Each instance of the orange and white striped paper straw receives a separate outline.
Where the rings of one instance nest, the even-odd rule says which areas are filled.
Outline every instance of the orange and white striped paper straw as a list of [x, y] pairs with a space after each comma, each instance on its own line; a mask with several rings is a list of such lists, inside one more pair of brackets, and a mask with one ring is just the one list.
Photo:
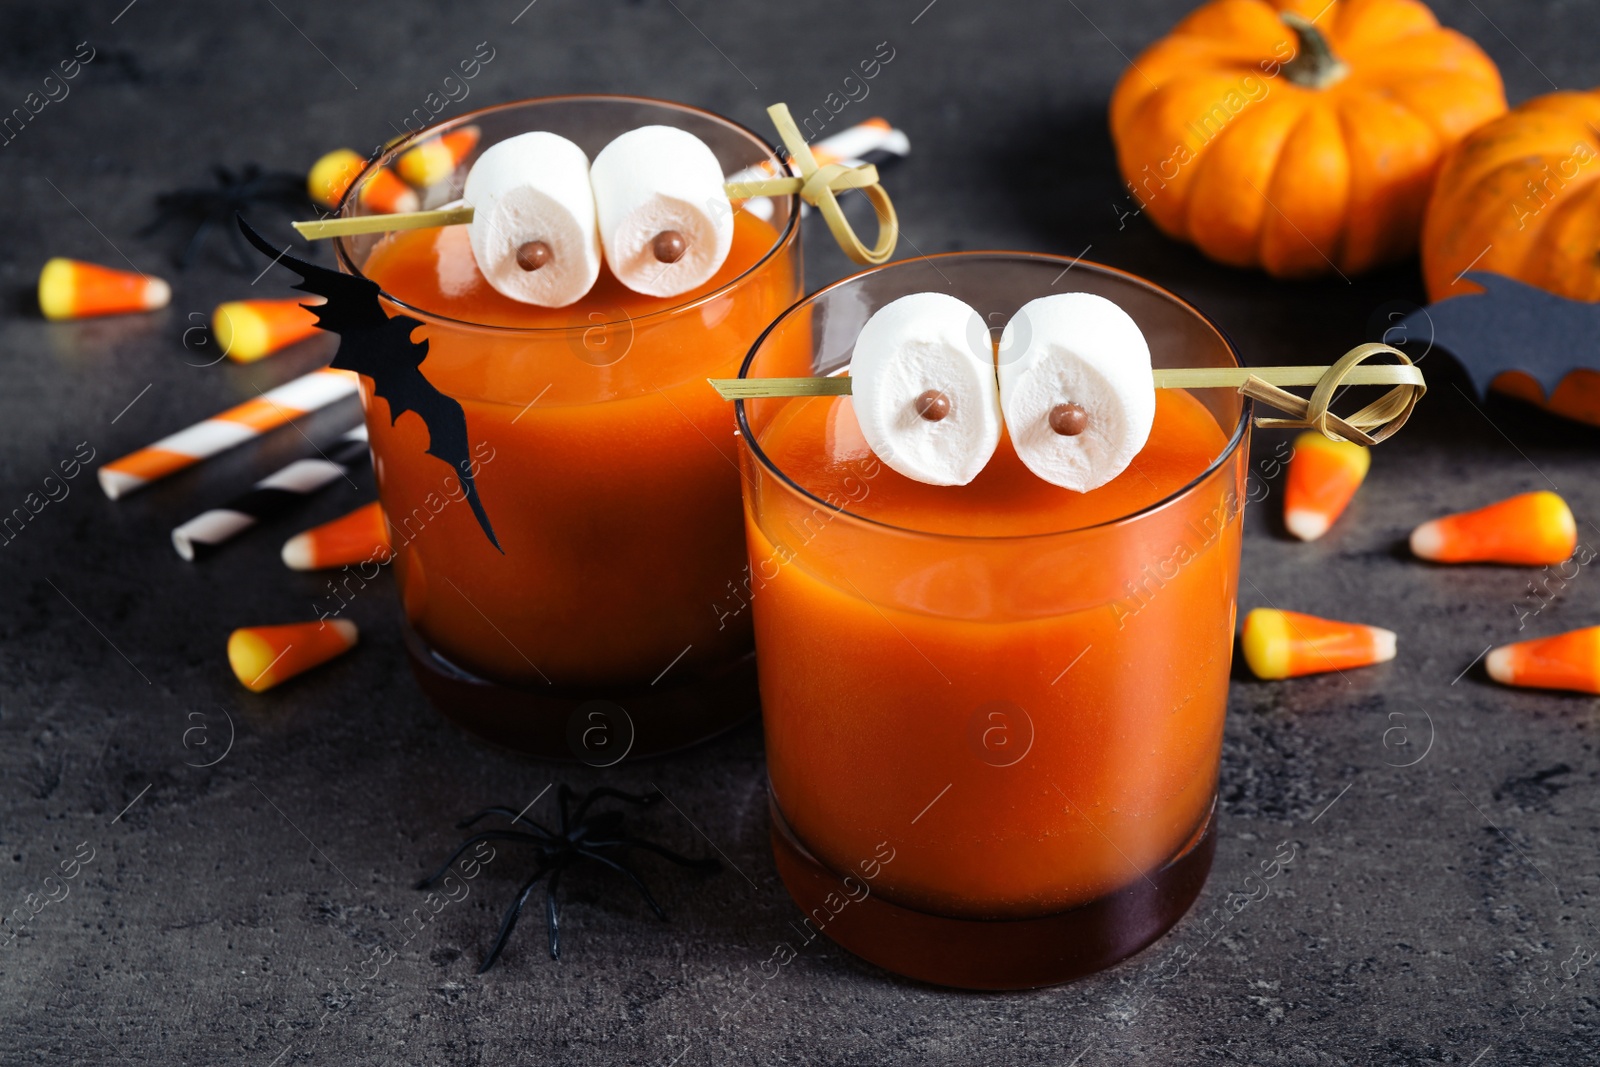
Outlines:
[[357, 394], [360, 378], [350, 371], [323, 368], [304, 375], [274, 389], [107, 464], [97, 471], [99, 483], [109, 499], [117, 498], [285, 424], [298, 417]]

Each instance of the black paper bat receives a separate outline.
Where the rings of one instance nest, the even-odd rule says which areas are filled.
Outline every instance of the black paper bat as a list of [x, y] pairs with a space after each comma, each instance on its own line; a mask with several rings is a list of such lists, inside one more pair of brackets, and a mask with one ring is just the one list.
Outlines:
[[421, 416], [429, 434], [428, 453], [448, 463], [460, 476], [465, 496], [493, 547], [502, 552], [474, 483], [465, 416], [460, 404], [434, 387], [419, 370], [428, 353], [428, 340], [411, 341], [411, 333], [424, 323], [407, 315], [387, 315], [379, 301], [380, 288], [374, 281], [308, 263], [273, 247], [240, 217], [238, 226], [252, 245], [275, 262], [280, 262], [302, 277], [294, 289], [325, 297], [325, 303], [308, 307], [316, 315], [318, 328], [340, 335], [340, 345], [330, 366], [355, 372], [371, 379], [375, 395], [388, 401], [392, 423], [409, 410]]
[[1568, 299], [1499, 274], [1478, 271], [1464, 276], [1484, 289], [1482, 293], [1455, 296], [1410, 313], [1385, 332], [1385, 341], [1427, 341], [1450, 352], [1468, 375], [1481, 399], [1497, 375], [1516, 370], [1532, 376], [1543, 387], [1547, 399], [1565, 376], [1576, 368], [1600, 369], [1600, 304]]

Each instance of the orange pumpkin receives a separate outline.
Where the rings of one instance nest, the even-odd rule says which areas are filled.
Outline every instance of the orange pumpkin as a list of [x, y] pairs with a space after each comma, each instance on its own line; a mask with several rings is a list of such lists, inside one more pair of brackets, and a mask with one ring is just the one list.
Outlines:
[[1478, 290], [1459, 276], [1468, 268], [1502, 274], [1576, 300], [1600, 301], [1600, 132], [1600, 92], [1559, 92], [1528, 101], [1469, 135], [1445, 161], [1427, 212], [1423, 243], [1423, 264], [1430, 300]]
[[1414, 253], [1430, 188], [1444, 153], [1472, 129], [1507, 110], [1501, 80], [1493, 61], [1467, 37], [1439, 26], [1431, 11], [1417, 0], [1214, 0], [1198, 9], [1130, 64], [1113, 93], [1109, 118], [1121, 170], [1135, 200], [1160, 229], [1228, 265], [1262, 267], [1276, 277], [1353, 274]]
[[[1531, 100], [1470, 134], [1445, 160], [1427, 210], [1422, 243], [1423, 272], [1431, 301], [1480, 290], [1461, 275], [1470, 270], [1502, 274], [1572, 299], [1600, 302], [1600, 131], [1600, 92], [1559, 92]], [[1541, 387], [1529, 376], [1512, 372], [1495, 379], [1495, 388], [1575, 419], [1600, 425], [1600, 372], [1580, 370], [1568, 375], [1546, 401]]]

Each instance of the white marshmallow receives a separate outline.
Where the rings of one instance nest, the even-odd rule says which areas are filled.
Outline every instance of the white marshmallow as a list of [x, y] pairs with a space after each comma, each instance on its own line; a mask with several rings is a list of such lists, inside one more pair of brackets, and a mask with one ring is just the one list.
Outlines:
[[[998, 376], [1002, 409], [1013, 445], [1022, 461], [1044, 481], [1084, 493], [1109, 482], [1126, 469], [1148, 439], [1155, 415], [1155, 395], [1150, 352], [1144, 336], [1130, 316], [1112, 301], [1089, 293], [1066, 293], [1032, 300], [1018, 311], [1003, 331]], [[1064, 402], [1081, 406], [1088, 415], [1086, 430], [1074, 436], [1059, 435], [1049, 424], [1051, 409]]]
[[482, 273], [477, 266], [474, 254], [471, 249], [469, 226], [446, 226], [438, 229], [435, 241], [435, 273], [440, 292], [447, 297], [458, 298], [466, 295], [476, 286]]
[[[867, 444], [882, 461], [902, 475], [929, 485], [961, 485], [969, 483], [985, 466], [998, 446], [1001, 428], [999, 394], [988, 330], [971, 306], [948, 295], [930, 292], [904, 296], [879, 309], [863, 326], [855, 342], [850, 367], [854, 411]], [[917, 399], [927, 390], [941, 391], [949, 402], [948, 415], [931, 422], [918, 412]]]
[[[491, 145], [474, 163], [464, 185], [463, 199], [475, 209], [468, 229], [473, 256], [486, 280], [499, 292], [520, 302], [549, 307], [569, 306], [587, 294], [598, 276], [601, 256], [588, 158], [577, 144], [549, 132], [528, 132]], [[542, 241], [551, 248], [551, 259], [537, 270], [527, 271], [516, 262], [519, 247], [533, 241]]]
[[[685, 293], [709, 280], [724, 263], [731, 247], [734, 225], [732, 208], [725, 191], [722, 169], [711, 149], [697, 137], [678, 128], [657, 125], [632, 130], [617, 137], [596, 156], [590, 174], [605, 257], [612, 272], [629, 289], [649, 296], [666, 297]], [[659, 261], [653, 251], [655, 237], [665, 231], [677, 231], [687, 244], [682, 256], [671, 264]]]

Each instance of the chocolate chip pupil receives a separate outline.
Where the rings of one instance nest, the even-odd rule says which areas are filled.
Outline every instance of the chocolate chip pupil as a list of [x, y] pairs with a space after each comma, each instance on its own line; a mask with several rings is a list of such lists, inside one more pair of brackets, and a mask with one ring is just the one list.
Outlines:
[[516, 253], [516, 262], [521, 269], [531, 272], [539, 270], [552, 259], [553, 253], [549, 245], [542, 241], [530, 241], [519, 246]]
[[658, 261], [669, 264], [674, 263], [684, 255], [688, 244], [679, 231], [667, 230], [660, 233], [655, 237], [652, 243], [652, 252]]
[[930, 422], [939, 422], [949, 415], [951, 408], [950, 400], [943, 392], [935, 389], [929, 389], [920, 394], [914, 401], [914, 409], [920, 417]]
[[1049, 425], [1054, 432], [1063, 436], [1076, 436], [1084, 432], [1088, 425], [1088, 413], [1082, 406], [1068, 402], [1055, 405], [1051, 410], [1048, 417]]

